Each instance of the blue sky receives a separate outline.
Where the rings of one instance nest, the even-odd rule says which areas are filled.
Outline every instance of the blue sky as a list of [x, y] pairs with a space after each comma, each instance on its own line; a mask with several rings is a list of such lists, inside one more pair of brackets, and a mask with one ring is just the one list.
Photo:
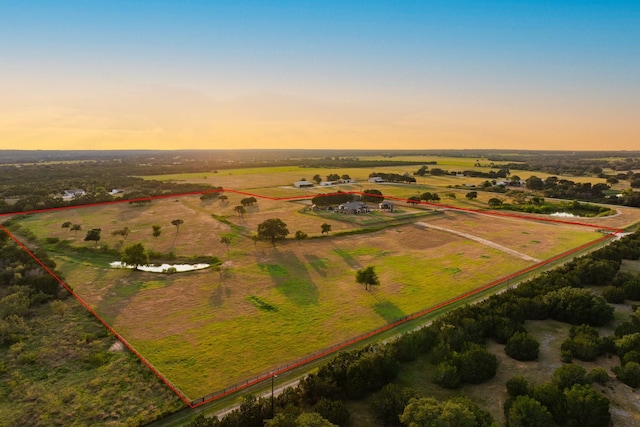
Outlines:
[[224, 1], [55, 1], [0, 2], [0, 148], [171, 148], [178, 143], [181, 148], [285, 148], [293, 146], [367, 148], [502, 148], [526, 145], [532, 148], [583, 149], [637, 149], [640, 130], [640, 2], [461, 1], [273, 2]]

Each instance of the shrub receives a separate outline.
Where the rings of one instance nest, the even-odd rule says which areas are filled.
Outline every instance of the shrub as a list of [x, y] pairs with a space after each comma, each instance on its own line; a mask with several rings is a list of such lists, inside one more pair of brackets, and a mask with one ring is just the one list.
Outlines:
[[438, 364], [435, 370], [434, 382], [444, 388], [451, 389], [455, 389], [461, 386], [461, 380], [460, 375], [456, 366], [451, 363], [447, 362], [443, 362]]
[[640, 387], [640, 364], [636, 362], [629, 362], [625, 364], [626, 365], [613, 367], [612, 370], [618, 379], [634, 389]]
[[342, 400], [330, 400], [326, 398], [321, 398], [313, 407], [313, 411], [318, 413], [324, 418], [332, 423], [339, 425], [342, 425], [346, 423], [350, 415], [348, 410]]
[[516, 397], [522, 395], [527, 395], [530, 393], [529, 386], [527, 379], [521, 376], [515, 376], [506, 381], [506, 386], [509, 396]]
[[623, 288], [618, 287], [614, 286], [606, 286], [602, 291], [602, 296], [607, 302], [615, 304], [619, 304], [624, 303], [626, 298], [626, 294]]
[[522, 395], [517, 397], [516, 397], [505, 414], [508, 421], [508, 425], [512, 427], [551, 427], [555, 424], [552, 415], [546, 407], [532, 397]]
[[587, 375], [586, 380], [590, 383], [594, 383], [603, 384], [609, 381], [609, 377], [605, 369], [600, 367], [596, 367], [591, 370]]
[[587, 384], [586, 373], [586, 369], [580, 365], [572, 364], [566, 364], [555, 370], [553, 377], [553, 382], [557, 385], [560, 390], [564, 390], [565, 388], [569, 388], [576, 384], [582, 385]]
[[505, 353], [516, 360], [525, 361], [534, 360], [538, 358], [539, 344], [532, 336], [525, 332], [517, 332], [508, 340], [505, 346]]
[[409, 388], [403, 388], [396, 384], [391, 383], [387, 385], [374, 395], [370, 406], [370, 410], [373, 415], [383, 426], [390, 427], [400, 427], [401, 425], [399, 418], [408, 402], [413, 398], [419, 398], [420, 394], [417, 390]]

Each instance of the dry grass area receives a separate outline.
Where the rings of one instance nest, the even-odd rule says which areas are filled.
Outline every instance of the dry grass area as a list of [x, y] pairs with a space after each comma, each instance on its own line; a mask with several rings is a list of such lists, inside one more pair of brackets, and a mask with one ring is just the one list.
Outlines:
[[[222, 272], [207, 270], [169, 275], [108, 269], [109, 257], [65, 252], [53, 255], [68, 284], [163, 373], [191, 398], [196, 398], [350, 338], [530, 266], [529, 262], [451, 233], [408, 225], [396, 226], [372, 233], [281, 242], [274, 247], [268, 242], [255, 243], [249, 238], [263, 220], [276, 217], [283, 219], [292, 235], [298, 229], [320, 237], [322, 222], [331, 223], [332, 233], [357, 229], [361, 226], [344, 218], [301, 212], [306, 204], [259, 199], [242, 218], [232, 211], [245, 195], [229, 193], [228, 203], [204, 202], [195, 196], [156, 200], [145, 206], [122, 204], [57, 211], [27, 217], [20, 223], [38, 236], [70, 239], [76, 246], [94, 247], [94, 242], [83, 242], [85, 231], [96, 226], [103, 230], [101, 243], [112, 247], [140, 243], [157, 252], [174, 252], [177, 256], [214, 255], [226, 262]], [[449, 228], [462, 230], [536, 257], [554, 255], [598, 237], [593, 231], [544, 223], [450, 212], [420, 218]], [[369, 293], [354, 281], [355, 270], [374, 264], [382, 284]], [[82, 224], [83, 229], [74, 239], [74, 233], [59, 226], [65, 221]], [[123, 244], [111, 232], [127, 226], [132, 232]], [[162, 234], [156, 241], [151, 234], [153, 224], [162, 225]], [[220, 241], [222, 236], [232, 236], [229, 252]], [[170, 222], [176, 218], [184, 221], [178, 231]], [[401, 215], [422, 211], [403, 207]], [[391, 214], [379, 216], [382, 221], [396, 218]], [[225, 218], [228, 224], [215, 219], [212, 214]]]

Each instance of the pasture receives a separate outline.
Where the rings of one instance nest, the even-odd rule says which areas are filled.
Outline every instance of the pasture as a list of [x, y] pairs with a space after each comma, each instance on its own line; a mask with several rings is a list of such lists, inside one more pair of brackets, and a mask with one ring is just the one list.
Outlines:
[[[101, 316], [190, 399], [194, 399], [225, 388], [478, 287], [535, 264], [500, 248], [542, 259], [550, 257], [599, 238], [599, 232], [569, 224], [555, 224], [450, 211], [403, 207], [397, 212], [347, 218], [343, 215], [310, 211], [306, 203], [260, 199], [241, 216], [233, 211], [244, 195], [228, 192], [229, 201], [202, 202], [197, 195], [155, 200], [150, 205], [136, 206], [125, 203], [69, 209], [26, 216], [18, 223], [41, 238], [57, 238], [70, 242], [70, 248], [47, 245], [66, 282]], [[179, 256], [213, 255], [224, 261], [223, 268], [175, 274], [158, 274], [109, 268], [109, 262], [117, 260], [98, 251], [101, 246], [120, 248], [140, 242], [149, 250]], [[289, 238], [274, 245], [269, 242], [256, 242], [251, 239], [259, 223], [269, 218], [280, 218], [288, 225]], [[355, 271], [370, 265], [375, 267], [382, 284], [369, 291], [355, 282]], [[101, 242], [84, 242], [85, 231], [95, 227], [103, 229]], [[369, 225], [372, 219], [383, 228], [366, 234], [349, 234]], [[495, 248], [447, 230], [455, 230], [494, 242]], [[77, 234], [60, 226], [66, 221], [83, 225]], [[131, 229], [126, 241], [110, 233], [124, 227]], [[297, 229], [306, 232], [312, 238], [299, 242], [292, 238]], [[161, 225], [162, 234], [155, 239], [152, 235], [152, 225]], [[323, 222], [331, 225], [329, 236], [320, 235]], [[232, 238], [228, 249], [220, 240], [223, 236]], [[74, 247], [96, 248], [94, 251], [75, 252]], [[417, 222], [433, 224], [441, 229], [420, 227]], [[184, 221], [179, 229], [170, 223], [176, 218]]]

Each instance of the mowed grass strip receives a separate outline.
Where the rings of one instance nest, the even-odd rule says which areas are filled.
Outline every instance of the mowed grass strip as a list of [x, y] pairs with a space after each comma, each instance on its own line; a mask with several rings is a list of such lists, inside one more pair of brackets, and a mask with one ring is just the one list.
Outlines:
[[[250, 236], [264, 219], [278, 217], [288, 224], [291, 234], [300, 229], [312, 235], [320, 235], [322, 222], [330, 222], [333, 230], [355, 230], [360, 225], [302, 213], [300, 203], [279, 202], [261, 199], [242, 217], [232, 212], [242, 197], [232, 194], [228, 203], [202, 203], [197, 196], [155, 201], [147, 206], [111, 205], [33, 215], [21, 222], [22, 226], [44, 237], [68, 238], [73, 245], [93, 247], [95, 243], [73, 239], [72, 233], [60, 228], [61, 223], [73, 216], [89, 227], [102, 225], [104, 239], [98, 243], [112, 246], [142, 243], [150, 249], [175, 252], [176, 256], [215, 255], [226, 261], [226, 269], [221, 273], [212, 270], [166, 275], [106, 268], [104, 259], [74, 258], [73, 252], [58, 253], [55, 259], [69, 284], [102, 316], [172, 382], [191, 398], [196, 398], [245, 380], [448, 299], [532, 264], [466, 238], [442, 231], [405, 225], [366, 234], [323, 238], [297, 242], [291, 239], [273, 246], [267, 242], [252, 243]], [[448, 227], [466, 229], [492, 240], [491, 231], [481, 231], [491, 226], [501, 244], [525, 253], [519, 246], [536, 238], [549, 254], [561, 253], [573, 234], [585, 233], [578, 241], [598, 238], [596, 233], [538, 223], [497, 219], [490, 224], [483, 223], [478, 215], [446, 214], [441, 221]], [[381, 285], [368, 292], [355, 282], [355, 271], [373, 264], [380, 277]], [[132, 231], [127, 241], [122, 243], [108, 231], [128, 226]], [[163, 234], [156, 240], [151, 235], [151, 224], [163, 223]], [[233, 234], [229, 252], [220, 242], [220, 236]], [[177, 217], [185, 220], [179, 230], [166, 224]], [[254, 304], [256, 300], [265, 302], [278, 310], [264, 310]]]

